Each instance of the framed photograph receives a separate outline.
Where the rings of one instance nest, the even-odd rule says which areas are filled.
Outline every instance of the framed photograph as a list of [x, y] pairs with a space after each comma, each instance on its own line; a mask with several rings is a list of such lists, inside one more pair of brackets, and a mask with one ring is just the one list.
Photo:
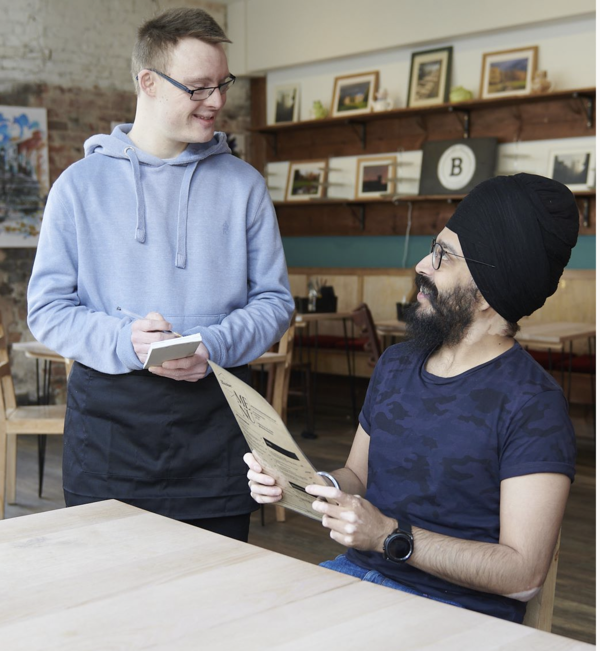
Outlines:
[[324, 196], [327, 168], [327, 160], [317, 160], [315, 161], [302, 161], [290, 163], [285, 196], [285, 201], [304, 201], [321, 198]]
[[0, 106], [0, 247], [36, 247], [44, 209], [50, 186], [49, 171], [47, 112], [45, 108], [39, 108], [12, 106]]
[[395, 157], [370, 157], [366, 158], [357, 158], [357, 165], [355, 199], [379, 199], [382, 195], [393, 193], [394, 191], [397, 161]]
[[496, 163], [497, 145], [497, 139], [490, 137], [424, 142], [419, 190], [419, 195], [457, 195], [466, 194], [481, 182], [493, 176]]
[[531, 92], [532, 79], [537, 67], [538, 46], [487, 53], [483, 54], [480, 95], [481, 99], [502, 97], [516, 95], [525, 95]]
[[299, 84], [290, 84], [275, 86], [275, 104], [274, 123], [296, 122], [299, 118], [299, 104], [300, 88]]
[[371, 103], [378, 89], [379, 79], [379, 75], [378, 71], [359, 74], [335, 77], [331, 116], [334, 117], [349, 116], [371, 112]]
[[421, 51], [412, 54], [407, 107], [428, 106], [447, 102], [449, 97], [450, 81], [453, 48], [451, 46], [433, 50]]
[[557, 151], [550, 152], [548, 175], [549, 177], [566, 185], [572, 192], [591, 190], [595, 185], [595, 156], [594, 147], [586, 149], [577, 149]]

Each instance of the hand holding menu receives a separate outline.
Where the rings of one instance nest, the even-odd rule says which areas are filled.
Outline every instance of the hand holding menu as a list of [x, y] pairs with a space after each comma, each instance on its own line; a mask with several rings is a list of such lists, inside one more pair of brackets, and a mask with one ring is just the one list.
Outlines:
[[330, 485], [316, 471], [294, 440], [276, 411], [262, 396], [244, 382], [209, 360], [210, 364], [248, 444], [253, 454], [266, 473], [274, 478], [277, 486], [282, 488], [282, 499], [277, 504], [317, 520], [321, 520], [321, 516], [314, 511], [311, 506], [316, 498], [304, 491], [308, 484]]
[[192, 356], [195, 352], [202, 339], [201, 334], [195, 334], [184, 336], [157, 342], [151, 344], [147, 358], [143, 368], [146, 369], [152, 366], [161, 366], [163, 362]]

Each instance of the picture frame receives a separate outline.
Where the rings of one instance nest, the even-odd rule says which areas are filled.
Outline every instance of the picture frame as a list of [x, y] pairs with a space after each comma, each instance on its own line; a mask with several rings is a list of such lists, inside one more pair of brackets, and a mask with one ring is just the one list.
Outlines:
[[309, 161], [295, 161], [290, 163], [285, 195], [285, 201], [308, 201], [312, 199], [319, 199], [324, 197], [325, 185], [327, 176], [328, 160], [311, 160]]
[[446, 47], [412, 53], [409, 80], [407, 107], [424, 107], [448, 102], [450, 88], [453, 46]]
[[296, 122], [299, 120], [300, 88], [300, 84], [285, 84], [274, 87], [274, 123], [277, 124]]
[[366, 157], [357, 159], [355, 195], [355, 199], [367, 199], [374, 200], [379, 199], [384, 195], [394, 193], [397, 162], [396, 156], [380, 157]]
[[5, 105], [0, 107], [0, 176], [2, 180], [0, 191], [0, 248], [37, 247], [43, 214], [50, 186], [49, 159], [49, 135], [46, 108]]
[[497, 158], [497, 139], [493, 137], [483, 137], [481, 138], [466, 138], [425, 142], [422, 148], [423, 152], [419, 185], [419, 195], [437, 196], [452, 195], [465, 195], [483, 181], [493, 176]]
[[564, 184], [573, 192], [591, 190], [595, 185], [595, 148], [593, 146], [586, 148], [578, 148], [559, 150], [552, 150], [549, 155], [548, 173], [548, 177]]
[[480, 90], [480, 97], [484, 99], [531, 94], [533, 77], [537, 69], [538, 45], [500, 51], [483, 53]]
[[378, 89], [379, 79], [379, 72], [376, 71], [362, 73], [335, 77], [331, 113], [331, 117], [345, 117], [372, 112], [371, 104]]

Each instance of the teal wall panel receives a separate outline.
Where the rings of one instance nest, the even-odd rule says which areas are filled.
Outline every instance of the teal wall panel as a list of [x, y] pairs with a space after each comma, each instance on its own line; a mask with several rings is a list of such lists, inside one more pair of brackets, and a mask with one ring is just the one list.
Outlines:
[[[364, 236], [358, 237], [348, 236], [346, 237], [284, 237], [283, 241], [288, 267], [327, 267], [342, 268], [346, 267], [381, 268], [392, 268], [413, 267], [430, 250], [431, 236], [414, 236], [409, 239], [405, 261], [405, 236]], [[596, 269], [596, 236], [580, 236], [567, 268], [572, 269]]]

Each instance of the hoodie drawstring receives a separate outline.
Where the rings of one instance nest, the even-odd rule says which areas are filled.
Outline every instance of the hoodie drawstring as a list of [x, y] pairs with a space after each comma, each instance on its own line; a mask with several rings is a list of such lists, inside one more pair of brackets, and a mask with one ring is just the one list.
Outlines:
[[177, 245], [175, 261], [176, 268], [185, 268], [187, 256], [187, 227], [188, 215], [189, 195], [192, 177], [198, 165], [199, 161], [197, 161], [193, 164], [187, 164], [180, 189], [178, 211], [177, 234]]
[[[177, 230], [177, 244], [175, 260], [175, 266], [182, 269], [186, 267], [187, 253], [187, 228], [189, 196], [192, 177], [200, 161], [196, 161], [187, 165], [184, 174], [180, 189], [179, 198]], [[124, 149], [125, 156], [130, 160], [133, 173], [136, 198], [136, 221], [135, 240], [143, 244], [146, 239], [146, 223], [145, 204], [140, 172], [139, 163], [135, 149], [129, 146]]]
[[136, 221], [135, 240], [144, 244], [146, 237], [146, 230], [145, 207], [144, 196], [141, 182], [138, 158], [134, 148], [129, 146], [125, 148], [124, 153], [131, 162], [135, 186], [136, 202], [136, 209], [137, 217]]

